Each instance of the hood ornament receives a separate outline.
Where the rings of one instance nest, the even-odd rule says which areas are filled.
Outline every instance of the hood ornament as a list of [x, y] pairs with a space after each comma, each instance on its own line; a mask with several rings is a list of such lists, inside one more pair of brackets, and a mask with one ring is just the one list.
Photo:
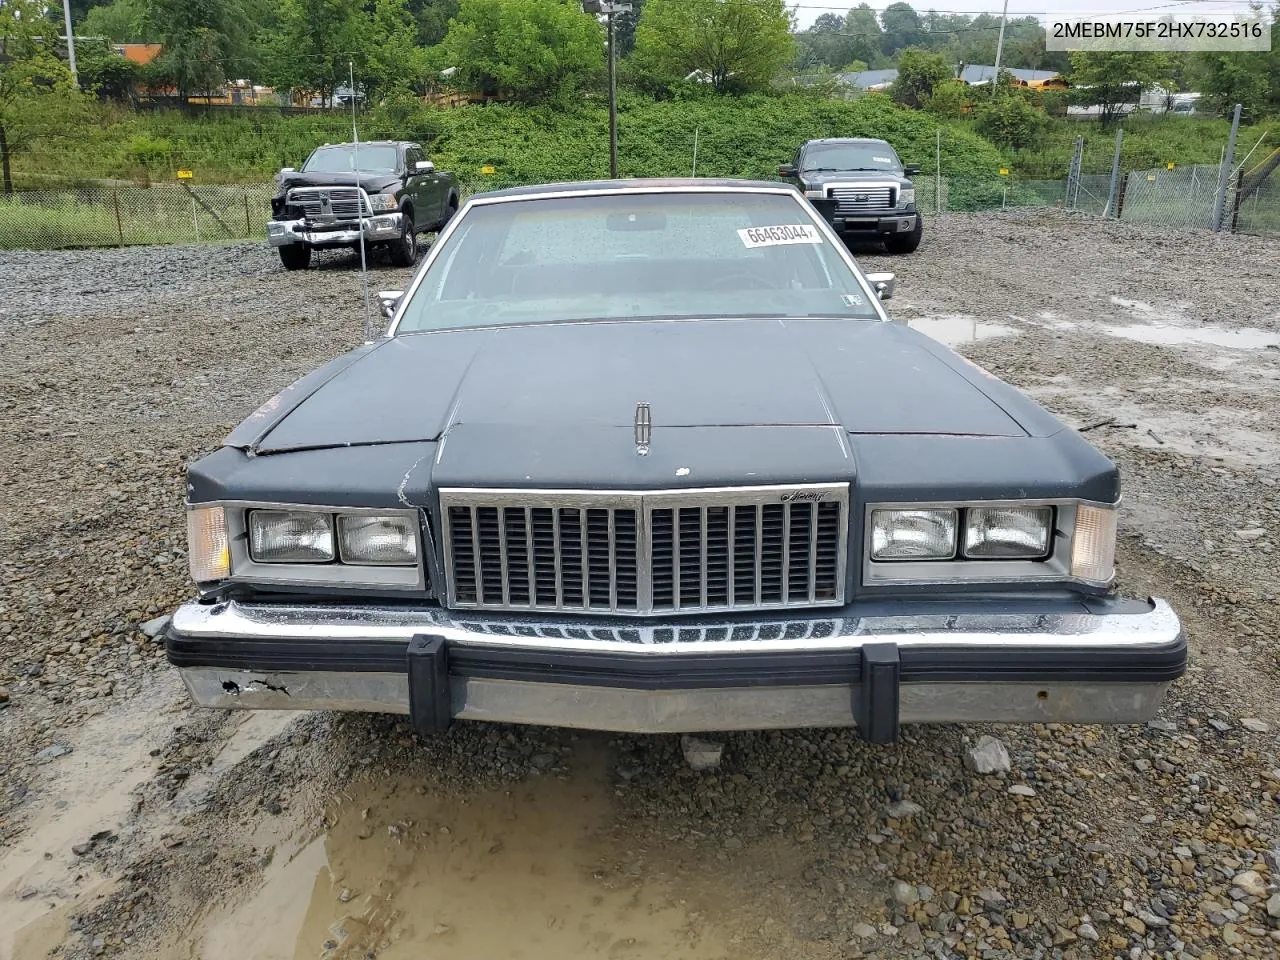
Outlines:
[[637, 403], [634, 424], [636, 449], [637, 455], [644, 456], [648, 455], [652, 432], [652, 425], [650, 405], [644, 402]]

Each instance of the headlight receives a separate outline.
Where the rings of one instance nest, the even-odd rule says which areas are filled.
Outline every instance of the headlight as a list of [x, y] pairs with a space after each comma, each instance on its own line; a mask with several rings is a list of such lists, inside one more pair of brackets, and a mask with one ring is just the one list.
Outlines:
[[1117, 528], [1117, 510], [1113, 507], [1102, 507], [1082, 504], [1077, 508], [1072, 550], [1071, 575], [1082, 580], [1106, 584], [1113, 578]]
[[338, 515], [339, 546], [342, 562], [350, 564], [401, 565], [415, 565], [417, 558], [417, 531], [413, 518], [409, 516]]
[[807, 198], [823, 198], [825, 195], [824, 189], [806, 189], [803, 195]]
[[915, 191], [914, 187], [901, 188], [898, 196], [899, 206], [905, 206], [915, 202]]
[[963, 551], [964, 557], [974, 559], [1036, 559], [1045, 557], [1049, 552], [1053, 513], [1051, 507], [975, 507], [967, 510]]
[[383, 212], [397, 209], [398, 203], [396, 197], [390, 194], [374, 194], [369, 196], [371, 210], [377, 212]]
[[250, 556], [257, 563], [324, 563], [334, 560], [334, 539], [330, 514], [312, 511], [251, 510], [248, 517]]
[[872, 511], [872, 559], [879, 561], [910, 560], [941, 560], [953, 558], [956, 551], [957, 510], [943, 508], [939, 509], [880, 509]]
[[227, 578], [230, 574], [230, 552], [225, 510], [222, 506], [190, 508], [187, 515], [188, 552], [190, 573], [195, 582], [202, 583]]

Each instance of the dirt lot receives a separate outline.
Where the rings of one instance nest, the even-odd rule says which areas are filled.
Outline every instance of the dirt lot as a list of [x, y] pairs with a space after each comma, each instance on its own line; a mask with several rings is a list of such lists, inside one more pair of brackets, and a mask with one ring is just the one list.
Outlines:
[[[1280, 953], [1280, 692], [1275, 642], [1280, 610], [1280, 241], [1205, 234], [1162, 234], [1051, 213], [940, 217], [914, 257], [859, 254], [868, 265], [899, 272], [894, 312], [1029, 391], [1119, 461], [1126, 485], [1120, 572], [1126, 592], [1166, 596], [1185, 619], [1194, 661], [1154, 724], [1131, 728], [915, 728], [895, 747], [868, 747], [847, 731], [732, 735], [720, 771], [697, 775], [682, 761], [677, 738], [621, 737], [470, 724], [426, 745], [390, 717], [195, 712], [149, 633], [187, 591], [181, 515], [184, 466], [284, 384], [360, 340], [362, 297], [351, 257], [328, 257], [313, 271], [289, 275], [258, 245], [0, 255], [0, 956], [0, 958], [416, 958], [1261, 957]], [[964, 769], [965, 747], [984, 733], [1001, 737], [1012, 760], [1009, 773], [982, 777]], [[398, 286], [405, 272], [380, 267], [374, 289]]]

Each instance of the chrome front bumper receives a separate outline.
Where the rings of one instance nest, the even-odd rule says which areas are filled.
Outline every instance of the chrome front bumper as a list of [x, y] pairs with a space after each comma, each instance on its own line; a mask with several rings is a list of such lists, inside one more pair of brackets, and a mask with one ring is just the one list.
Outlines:
[[[341, 229], [314, 229], [316, 225], [302, 219], [292, 220], [273, 220], [267, 222], [267, 237], [270, 246], [276, 247], [299, 243], [320, 247], [329, 246], [345, 246], [359, 243], [361, 236], [361, 222], [353, 220], [341, 222]], [[362, 217], [365, 243], [392, 241], [401, 236], [404, 228], [404, 215], [398, 212]]]
[[169, 655], [198, 705], [223, 708], [324, 709], [409, 714], [423, 731], [444, 729], [453, 718], [649, 733], [809, 727], [856, 726], [871, 740], [893, 740], [901, 723], [978, 721], [1116, 723], [1142, 722], [1155, 715], [1169, 683], [1185, 671], [1186, 649], [1178, 618], [1164, 601], [1114, 603], [1095, 613], [1078, 604], [1064, 612], [966, 612], [638, 625], [603, 621], [462, 617], [435, 609], [189, 603], [176, 611], [167, 638]]

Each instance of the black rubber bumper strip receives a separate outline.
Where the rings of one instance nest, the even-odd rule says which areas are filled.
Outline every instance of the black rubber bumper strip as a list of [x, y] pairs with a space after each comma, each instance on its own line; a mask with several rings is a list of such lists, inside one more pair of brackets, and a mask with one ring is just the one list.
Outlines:
[[[862, 683], [863, 649], [787, 652], [677, 654], [543, 650], [526, 648], [448, 644], [448, 669], [450, 676], [646, 689], [681, 689]], [[873, 642], [866, 645], [896, 649], [901, 683], [938, 681], [1113, 682], [1155, 683], [1175, 680], [1185, 672], [1187, 659], [1186, 641], [1182, 637], [1158, 647], [1130, 648], [1063, 647], [1048, 649], [997, 647], [902, 647], [890, 642]], [[371, 640], [309, 642], [190, 638], [169, 633], [166, 641], [168, 660], [177, 667], [210, 666], [256, 671], [406, 672], [408, 644]]]

